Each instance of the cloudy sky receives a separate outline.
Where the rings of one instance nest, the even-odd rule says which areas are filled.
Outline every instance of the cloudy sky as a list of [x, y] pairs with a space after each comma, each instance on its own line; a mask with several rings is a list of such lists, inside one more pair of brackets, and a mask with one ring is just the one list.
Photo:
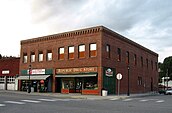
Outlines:
[[20, 40], [23, 40], [40, 36], [48, 35], [57, 33], [79, 29], [84, 28], [102, 25], [146, 47], [159, 54], [159, 61], [163, 62], [164, 58], [172, 55], [172, 0], [113, 0], [107, 1], [109, 0], [1, 0], [0, 3], [0, 42], [0, 54], [4, 55], [13, 56], [19, 56], [20, 52]]

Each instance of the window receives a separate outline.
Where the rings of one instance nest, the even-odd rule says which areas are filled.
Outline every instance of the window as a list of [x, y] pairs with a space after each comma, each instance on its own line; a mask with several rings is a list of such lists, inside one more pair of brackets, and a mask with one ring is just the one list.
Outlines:
[[107, 54], [106, 58], [110, 58], [110, 45], [107, 44], [106, 47], [106, 54]]
[[52, 59], [52, 52], [53, 51], [49, 50], [47, 52], [47, 61], [51, 61]]
[[85, 45], [79, 45], [79, 58], [85, 58]]
[[90, 57], [96, 57], [97, 55], [97, 46], [94, 42], [94, 44], [90, 44]]
[[146, 59], [146, 64], [148, 69], [148, 59]]
[[35, 52], [31, 52], [30, 62], [31, 60], [31, 62], [35, 62]]
[[142, 77], [138, 77], [138, 85], [142, 85]]
[[24, 53], [23, 56], [23, 63], [27, 63], [27, 53]]
[[60, 48], [59, 49], [59, 55], [58, 53], [59, 57], [58, 55], [59, 60], [64, 60], [64, 48], [62, 47]]
[[141, 55], [141, 67], [143, 67], [143, 57]]
[[126, 54], [126, 64], [129, 64], [129, 51], [127, 51]]
[[97, 77], [88, 77], [84, 79], [84, 81], [83, 88], [86, 89], [98, 89], [98, 86]]
[[137, 65], [137, 56], [138, 55], [134, 54], [134, 65]]
[[117, 56], [118, 54], [117, 58], [117, 61], [121, 61], [121, 49], [119, 47], [117, 50]]
[[74, 59], [74, 46], [70, 46], [68, 49], [68, 58], [70, 59]]
[[0, 76], [0, 83], [4, 83], [5, 81], [5, 77], [4, 76]]
[[157, 71], [157, 62], [155, 62], [155, 67]]
[[8, 76], [7, 79], [7, 83], [15, 83], [15, 79], [14, 76]]
[[43, 60], [43, 51], [39, 51], [38, 60], [40, 62], [44, 61]]
[[151, 65], [153, 71], [153, 61], [151, 59]]

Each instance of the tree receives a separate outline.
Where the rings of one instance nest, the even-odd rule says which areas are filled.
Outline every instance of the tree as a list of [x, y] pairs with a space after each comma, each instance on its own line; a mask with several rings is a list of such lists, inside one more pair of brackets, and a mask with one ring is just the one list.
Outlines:
[[172, 56], [165, 58], [163, 62], [162, 67], [161, 67], [163, 72], [162, 73], [163, 75], [161, 76], [165, 77], [166, 76], [170, 77], [170, 80], [172, 80]]
[[0, 59], [2, 59], [2, 55], [0, 53]]

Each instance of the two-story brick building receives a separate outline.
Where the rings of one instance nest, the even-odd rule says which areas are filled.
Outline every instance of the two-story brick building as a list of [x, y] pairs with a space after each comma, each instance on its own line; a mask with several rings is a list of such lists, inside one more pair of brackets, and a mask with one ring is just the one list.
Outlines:
[[17, 90], [17, 85], [18, 87], [17, 80], [15, 84], [15, 79], [17, 75], [18, 77], [19, 73], [19, 68], [20, 58], [12, 57], [7, 57], [5, 58], [1, 58], [0, 61], [0, 89], [7, 90]]
[[34, 87], [35, 91], [47, 91], [63, 93], [74, 93], [91, 94], [95, 94], [100, 95], [102, 88], [105, 88], [109, 94], [116, 94], [118, 90], [117, 89], [118, 86], [116, 77], [117, 73], [122, 73], [122, 79], [120, 82], [120, 93], [140, 93], [152, 91], [157, 90], [158, 84], [158, 72], [157, 70], [158, 54], [142, 46], [111, 30], [107, 28], [102, 26], [95, 27], [89, 28], [57, 34], [35, 38], [21, 41], [21, 45], [20, 74], [19, 81], [20, 79], [20, 90], [27, 86], [28, 78], [28, 68], [30, 64], [32, 68], [32, 73], [30, 79], [32, 82], [32, 87]]

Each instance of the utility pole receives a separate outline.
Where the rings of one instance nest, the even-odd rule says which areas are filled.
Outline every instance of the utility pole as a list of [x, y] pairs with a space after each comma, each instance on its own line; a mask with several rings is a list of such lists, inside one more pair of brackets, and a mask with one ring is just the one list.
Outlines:
[[167, 68], [166, 76], [167, 88], [168, 91], [168, 70]]

